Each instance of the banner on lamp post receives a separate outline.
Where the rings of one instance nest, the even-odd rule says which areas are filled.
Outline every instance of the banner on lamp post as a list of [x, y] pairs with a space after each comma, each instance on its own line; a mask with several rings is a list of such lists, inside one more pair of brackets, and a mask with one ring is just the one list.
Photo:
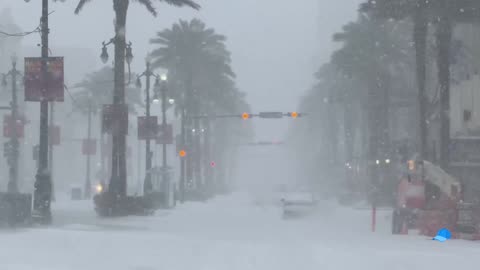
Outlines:
[[102, 114], [102, 132], [105, 133], [120, 135], [128, 135], [128, 105], [124, 104], [110, 104], [108, 105], [103, 105]]
[[37, 102], [41, 101], [58, 102], [64, 102], [64, 57], [47, 57], [47, 78], [44, 77], [41, 70], [42, 62], [42, 57], [26, 57], [25, 60], [24, 80], [25, 92], [25, 101]]
[[14, 128], [16, 128], [16, 134], [17, 138], [23, 138], [24, 136], [24, 126], [26, 122], [25, 117], [19, 115], [16, 121], [14, 121], [11, 115], [4, 115], [3, 122], [3, 136], [7, 138], [12, 138], [14, 135]]
[[145, 116], [141, 116], [137, 118], [137, 122], [138, 138], [140, 140], [145, 140], [150, 139], [152, 140], [156, 138], [156, 136], [158, 129], [158, 120], [157, 116], [151, 116], [147, 117]]

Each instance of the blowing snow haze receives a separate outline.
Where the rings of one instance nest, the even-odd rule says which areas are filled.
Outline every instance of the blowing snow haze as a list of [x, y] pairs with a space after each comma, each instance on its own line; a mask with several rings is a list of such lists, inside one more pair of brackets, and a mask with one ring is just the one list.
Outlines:
[[[479, 87], [480, 31], [478, 25], [479, 4], [474, 1], [346, 0], [245, 0], [241, 1], [183, 0], [0, 0], [0, 112], [3, 126], [0, 150], [0, 270], [188, 270], [197, 269], [308, 270], [331, 269], [339, 270], [430, 269], [435, 256], [445, 259], [434, 267], [438, 270], [476, 269], [477, 248], [471, 240], [480, 239], [480, 146]], [[442, 227], [451, 231], [451, 239], [445, 242], [429, 241]]]

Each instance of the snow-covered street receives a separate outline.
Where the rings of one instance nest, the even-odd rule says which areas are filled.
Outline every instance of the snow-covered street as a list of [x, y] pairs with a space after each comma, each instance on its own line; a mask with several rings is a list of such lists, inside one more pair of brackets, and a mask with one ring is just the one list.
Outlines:
[[113, 219], [100, 219], [95, 216], [90, 202], [58, 201], [55, 206], [56, 217], [54, 227], [0, 231], [1, 244], [0, 249], [0, 270], [67, 270], [104, 269], [127, 270], [194, 269], [198, 270], [249, 269], [269, 270], [314, 269], [366, 269], [371, 270], [396, 269], [477, 269], [477, 259], [480, 255], [479, 243], [457, 240], [452, 240], [445, 243], [430, 240], [421, 236], [392, 236], [388, 234], [389, 211], [380, 211], [378, 219], [378, 231], [374, 233], [369, 232], [370, 212], [365, 210], [351, 210], [325, 203], [325, 208], [314, 217], [301, 220], [282, 220], [279, 209], [273, 206], [257, 205], [247, 196], [237, 194], [218, 198], [208, 203], [187, 203], [171, 211], [159, 211], [154, 217], [132, 217]]

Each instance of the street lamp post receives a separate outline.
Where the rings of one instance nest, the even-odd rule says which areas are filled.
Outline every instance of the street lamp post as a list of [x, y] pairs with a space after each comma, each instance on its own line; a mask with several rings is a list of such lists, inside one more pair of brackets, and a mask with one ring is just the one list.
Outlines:
[[[103, 63], [107, 63], [109, 56], [107, 50], [107, 45], [114, 44], [115, 46], [115, 58], [114, 63], [115, 67], [114, 78], [114, 84], [113, 105], [116, 106], [125, 104], [125, 60], [129, 66], [133, 59], [131, 42], [127, 43], [125, 40], [125, 35], [119, 31], [122, 29], [116, 29], [116, 35], [108, 43], [103, 42], [102, 52], [100, 56]], [[116, 200], [121, 197], [125, 197], [126, 195], [127, 178], [126, 169], [126, 134], [120, 133], [112, 133], [112, 154], [111, 177], [108, 192]]]
[[92, 95], [93, 94], [89, 93], [88, 100], [88, 108], [87, 139], [87, 148], [88, 148], [85, 154], [86, 154], [86, 174], [85, 185], [84, 190], [85, 188], [84, 195], [85, 199], [89, 199], [91, 196], [91, 182], [90, 178], [91, 164], [90, 150], [91, 138], [91, 121], [93, 108], [92, 107]]
[[[166, 118], [166, 110], [167, 96], [166, 98], [167, 92], [167, 79], [166, 75], [162, 75], [161, 77], [162, 83], [161, 91], [162, 117], [162, 128], [165, 132], [167, 123]], [[163, 141], [162, 146], [162, 163], [163, 173], [162, 178], [163, 184], [164, 182], [166, 186], [166, 190], [167, 194], [170, 189], [170, 185], [169, 180], [167, 177], [167, 146], [165, 142], [166, 141]]]
[[[52, 196], [52, 185], [50, 173], [48, 170], [48, 147], [49, 143], [48, 138], [48, 101], [43, 99], [40, 103], [40, 121], [39, 156], [38, 168], [34, 188], [33, 208], [36, 216], [38, 217], [42, 223], [51, 223], [51, 207], [50, 207]], [[49, 46], [48, 33], [49, 35], [48, 17], [49, 13], [48, 0], [42, 0], [41, 34], [41, 55], [42, 59], [41, 68], [41, 75], [45, 79], [48, 77], [47, 65]], [[40, 89], [45, 93], [47, 88]]]
[[17, 123], [19, 120], [18, 113], [17, 86], [17, 76], [21, 76], [21, 74], [16, 68], [16, 59], [14, 56], [12, 59], [12, 69], [8, 73], [4, 75], [2, 84], [5, 86], [8, 84], [6, 78], [10, 76], [12, 85], [11, 89], [12, 93], [12, 100], [10, 105], [11, 111], [11, 123], [8, 123], [11, 133], [10, 147], [11, 151], [8, 158], [10, 166], [8, 187], [7, 189], [9, 193], [18, 193], [18, 170], [19, 148], [19, 135], [17, 132]]
[[145, 169], [144, 190], [144, 194], [148, 194], [148, 193], [152, 192], [153, 188], [152, 177], [151, 173], [152, 167], [152, 158], [153, 154], [151, 150], [150, 139], [152, 128], [150, 125], [150, 79], [152, 76], [156, 77], [155, 85], [157, 86], [159, 84], [158, 79], [158, 75], [155, 75], [151, 70], [150, 62], [146, 61], [146, 70], [140, 75], [137, 78], [136, 84], [138, 88], [141, 88], [141, 83], [140, 78], [145, 76], [146, 80], [146, 114], [148, 126], [147, 127], [149, 133], [146, 139], [146, 164]]

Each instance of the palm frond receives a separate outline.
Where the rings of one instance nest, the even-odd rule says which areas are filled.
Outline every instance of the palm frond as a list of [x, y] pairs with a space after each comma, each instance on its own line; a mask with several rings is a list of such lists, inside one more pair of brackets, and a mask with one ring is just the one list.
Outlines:
[[79, 13], [85, 5], [87, 3], [91, 1], [92, 0], [79, 0], [79, 1], [76, 8], [75, 9], [74, 13], [76, 14], [80, 14]]
[[151, 0], [137, 0], [135, 1], [139, 3], [144, 6], [152, 15], [156, 17], [157, 15], [157, 13], [155, 9]]
[[189, 0], [159, 0], [171, 5], [179, 7], [183, 6], [187, 6], [192, 8], [196, 10], [198, 10], [202, 7], [201, 6], [193, 1]]

